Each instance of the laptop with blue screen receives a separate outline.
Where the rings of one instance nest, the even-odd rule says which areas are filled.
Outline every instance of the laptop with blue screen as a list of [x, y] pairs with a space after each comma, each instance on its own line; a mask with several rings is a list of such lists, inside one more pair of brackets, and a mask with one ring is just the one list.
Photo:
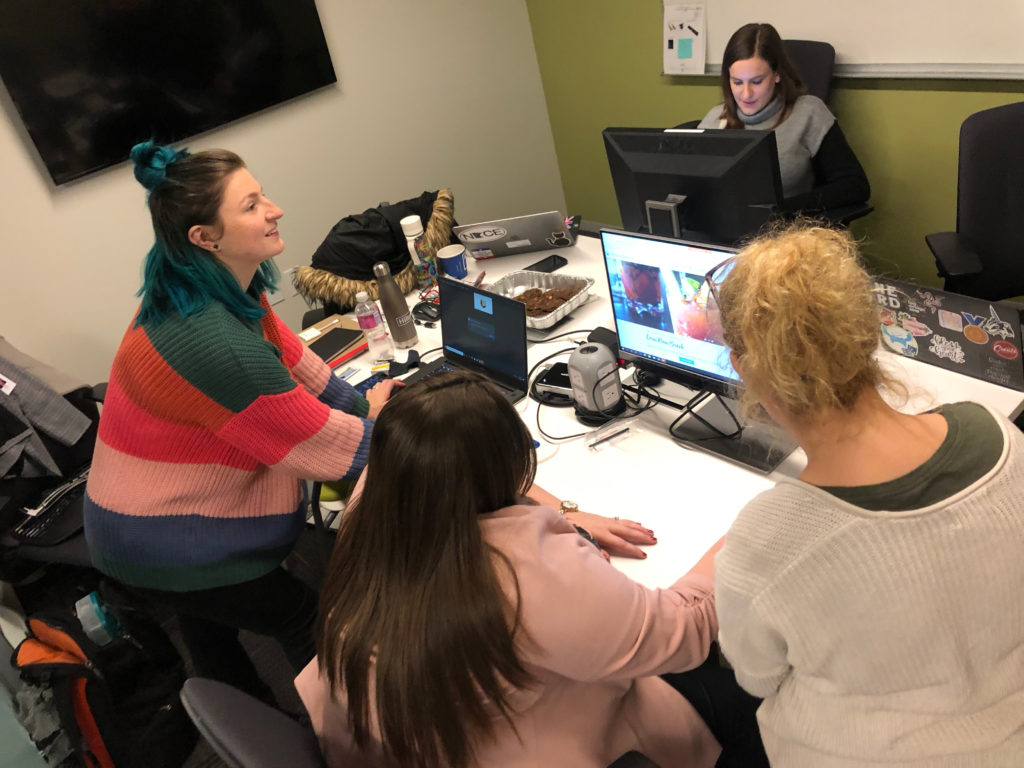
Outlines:
[[522, 302], [482, 290], [470, 284], [441, 277], [439, 281], [443, 357], [424, 365], [415, 373], [405, 379], [407, 385], [447, 370], [462, 369], [480, 373], [491, 381], [510, 402], [514, 403], [526, 396], [527, 372], [526, 306]]

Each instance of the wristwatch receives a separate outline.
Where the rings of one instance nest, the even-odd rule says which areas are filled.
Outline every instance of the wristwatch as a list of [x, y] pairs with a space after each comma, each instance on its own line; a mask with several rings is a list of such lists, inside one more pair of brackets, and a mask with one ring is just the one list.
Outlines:
[[[560, 506], [559, 511], [562, 516], [568, 513], [577, 512], [579, 508], [576, 502], [569, 500], [562, 500]], [[601, 549], [600, 545], [588, 531], [582, 527], [573, 523], [573, 526], [580, 535], [594, 546], [600, 551]]]

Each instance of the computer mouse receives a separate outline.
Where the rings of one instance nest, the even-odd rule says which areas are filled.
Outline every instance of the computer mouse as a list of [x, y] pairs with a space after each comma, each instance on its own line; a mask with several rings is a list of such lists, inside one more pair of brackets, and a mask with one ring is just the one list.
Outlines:
[[422, 301], [413, 306], [412, 313], [414, 317], [422, 321], [436, 321], [440, 316], [440, 309], [438, 305], [427, 301]]

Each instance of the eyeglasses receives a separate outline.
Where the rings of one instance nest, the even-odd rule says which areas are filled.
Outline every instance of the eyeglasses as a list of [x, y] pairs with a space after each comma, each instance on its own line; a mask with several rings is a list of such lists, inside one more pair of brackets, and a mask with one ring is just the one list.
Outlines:
[[730, 256], [707, 272], [704, 277], [704, 282], [708, 289], [708, 295], [706, 305], [708, 309], [720, 310], [719, 293], [719, 288], [736, 262], [736, 256]]
[[707, 294], [705, 298], [705, 311], [708, 334], [714, 342], [724, 345], [721, 327], [719, 289], [736, 262], [737, 256], [731, 256], [706, 272], [704, 279], [704, 285], [707, 289]]

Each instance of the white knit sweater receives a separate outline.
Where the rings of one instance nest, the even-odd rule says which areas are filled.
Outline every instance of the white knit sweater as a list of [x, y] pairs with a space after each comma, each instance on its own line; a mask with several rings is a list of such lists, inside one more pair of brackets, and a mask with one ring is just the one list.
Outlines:
[[870, 512], [805, 483], [788, 479], [752, 500], [739, 514], [716, 561], [716, 588], [721, 645], [744, 689], [765, 699], [757, 715], [772, 768], [847, 768], [867, 766], [994, 767], [1024, 765], [1024, 434], [993, 413], [1004, 435], [1004, 451], [994, 467], [971, 486], [934, 505], [903, 512]]

